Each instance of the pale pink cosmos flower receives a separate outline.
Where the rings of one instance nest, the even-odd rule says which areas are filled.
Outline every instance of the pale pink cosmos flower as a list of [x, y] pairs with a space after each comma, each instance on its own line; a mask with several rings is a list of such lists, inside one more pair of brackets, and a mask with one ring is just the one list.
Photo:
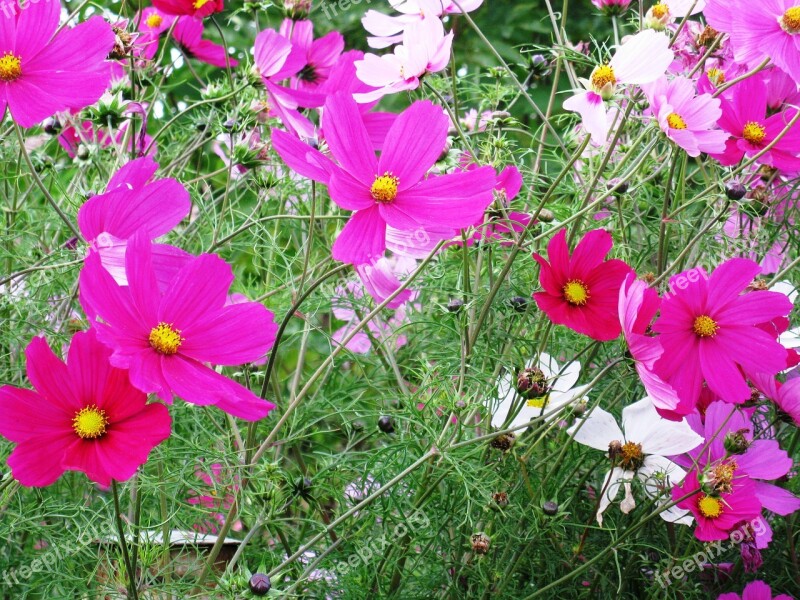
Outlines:
[[582, 118], [584, 128], [589, 132], [595, 144], [604, 145], [607, 139], [608, 127], [607, 111], [604, 100], [610, 100], [615, 96], [618, 85], [644, 84], [653, 82], [663, 75], [674, 58], [674, 54], [669, 48], [669, 38], [664, 34], [649, 29], [630, 37], [617, 51], [609, 63], [595, 67], [588, 81], [583, 81], [587, 91], [577, 93], [566, 100], [563, 105], [566, 110], [579, 113]]
[[619, 15], [625, 12], [630, 7], [631, 0], [592, 0], [592, 4], [602, 12], [607, 15], [612, 16]]
[[641, 86], [651, 103], [651, 110], [660, 127], [670, 140], [686, 151], [689, 156], [695, 157], [703, 153], [719, 153], [724, 151], [728, 137], [726, 132], [715, 128], [718, 120], [722, 114], [719, 98], [714, 98], [709, 94], [696, 95], [694, 83], [685, 77], [677, 77], [671, 80], [663, 76], [654, 82]]
[[[376, 303], [382, 303], [402, 286], [401, 278], [406, 277], [416, 269], [417, 262], [414, 258], [399, 256], [382, 257], [373, 264], [356, 265], [356, 271], [366, 291], [372, 296]], [[407, 302], [413, 302], [418, 296], [418, 291], [408, 288], [404, 290], [386, 306], [390, 309], [396, 309]]]
[[672, 23], [676, 20], [680, 20], [688, 14], [692, 15], [701, 12], [705, 6], [707, 0], [667, 0], [655, 3], [646, 13], [644, 19], [644, 23], [645, 27], [656, 30], [662, 30]]
[[379, 99], [385, 95], [419, 88], [422, 75], [438, 72], [444, 69], [449, 61], [453, 37], [452, 32], [446, 34], [442, 22], [437, 18], [425, 18], [408, 26], [403, 33], [403, 44], [395, 47], [393, 53], [380, 56], [373, 54], [366, 54], [362, 60], [355, 63], [358, 78], [367, 85], [377, 88], [375, 91], [353, 95], [357, 102], [366, 103]]
[[[447, 14], [460, 13], [461, 9], [451, 0], [388, 0], [392, 7], [402, 14], [395, 16], [386, 14], [373, 10], [369, 10], [362, 19], [362, 24], [366, 30], [372, 34], [367, 40], [370, 47], [378, 49], [386, 48], [402, 41], [403, 32], [408, 25], [418, 22], [426, 18], [441, 17]], [[459, 5], [467, 12], [471, 12], [482, 6], [483, 0], [460, 0]]]

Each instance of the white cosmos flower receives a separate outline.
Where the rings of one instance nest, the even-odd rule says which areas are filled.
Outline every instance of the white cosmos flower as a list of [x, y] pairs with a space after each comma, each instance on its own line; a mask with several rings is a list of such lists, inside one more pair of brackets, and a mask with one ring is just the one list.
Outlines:
[[[518, 427], [541, 415], [545, 415], [546, 420], [552, 420], [568, 405], [584, 397], [588, 389], [587, 385], [575, 387], [581, 371], [581, 364], [575, 360], [562, 368], [549, 354], [542, 353], [538, 360], [533, 359], [527, 364], [527, 369], [539, 369], [544, 380], [542, 384], [547, 391], [542, 395], [528, 399], [506, 427]], [[504, 426], [509, 416], [510, 411], [522, 401], [517, 391], [517, 381], [512, 373], [507, 372], [498, 379], [497, 390], [499, 405], [492, 412], [492, 426], [499, 428]]]
[[[579, 443], [604, 451], [609, 451], [610, 443], [618, 443], [616, 464], [604, 479], [601, 498], [597, 514], [597, 521], [602, 527], [602, 514], [618, 494], [620, 487], [624, 487], [625, 497], [619, 506], [625, 515], [635, 507], [630, 483], [636, 478], [642, 482], [647, 497], [657, 498], [683, 479], [686, 473], [683, 469], [665, 457], [684, 453], [693, 449], [703, 442], [703, 438], [692, 430], [685, 420], [678, 422], [666, 420], [658, 415], [650, 398], [646, 397], [622, 410], [622, 429], [611, 414], [597, 407], [584, 419], [576, 423], [569, 431]], [[693, 521], [689, 511], [673, 507], [660, 513], [665, 521], [689, 525]], [[667, 493], [666, 499], [659, 504], [663, 505], [670, 501]]]

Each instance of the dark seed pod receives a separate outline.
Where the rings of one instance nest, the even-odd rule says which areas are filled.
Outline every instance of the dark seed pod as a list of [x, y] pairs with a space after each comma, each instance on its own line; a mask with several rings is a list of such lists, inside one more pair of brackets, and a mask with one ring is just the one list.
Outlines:
[[739, 200], [745, 197], [747, 190], [745, 186], [741, 183], [737, 181], [729, 182], [726, 184], [725, 191], [727, 198], [731, 200]]
[[44, 126], [44, 130], [46, 134], [53, 136], [59, 135], [63, 128], [61, 124], [58, 120], [54, 118], [50, 118], [45, 121]]
[[448, 311], [452, 313], [457, 313], [461, 311], [464, 305], [463, 301], [459, 299], [451, 299], [447, 306]]
[[507, 433], [498, 436], [491, 440], [490, 445], [493, 448], [498, 449], [505, 452], [511, 449], [515, 443], [516, 439], [516, 435], [513, 433]]
[[394, 433], [395, 430], [392, 418], [388, 416], [382, 416], [378, 422], [378, 426], [381, 432], [389, 434]]
[[538, 220], [542, 222], [549, 223], [555, 220], [555, 216], [553, 212], [547, 209], [542, 209], [539, 213]]
[[511, 299], [510, 302], [511, 305], [514, 310], [519, 313], [523, 313], [526, 311], [529, 301], [527, 298], [520, 296], [516, 296]]
[[559, 506], [556, 502], [550, 501], [546, 501], [543, 505], [543, 512], [549, 516], [553, 516], [557, 514], [559, 510]]
[[265, 574], [257, 573], [252, 575], [249, 581], [249, 588], [252, 593], [257, 596], [264, 596], [271, 590], [271, 579]]

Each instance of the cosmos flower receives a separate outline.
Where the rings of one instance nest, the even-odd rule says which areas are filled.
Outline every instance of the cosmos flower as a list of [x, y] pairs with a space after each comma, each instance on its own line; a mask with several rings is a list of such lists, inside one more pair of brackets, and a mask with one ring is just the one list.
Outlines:
[[604, 14], [611, 16], [614, 15], [619, 15], [625, 12], [630, 7], [631, 0], [592, 0], [592, 4]]
[[403, 44], [396, 46], [393, 53], [380, 56], [373, 54], [366, 54], [363, 59], [355, 63], [358, 79], [377, 90], [353, 95], [357, 102], [371, 102], [385, 95], [418, 88], [425, 73], [434, 73], [443, 70], [449, 62], [453, 36], [452, 32], [446, 34], [442, 22], [437, 18], [429, 17], [408, 25], [403, 32]]
[[43, 337], [34, 338], [26, 348], [27, 374], [36, 391], [8, 386], [0, 387], [0, 433], [17, 445], [7, 461], [14, 476], [22, 485], [39, 487], [51, 485], [67, 470], [83, 471], [91, 481], [108, 487], [112, 480], [123, 481], [129, 479], [146, 460], [152, 449], [170, 436], [171, 422], [167, 408], [160, 404], [147, 404], [147, 396], [130, 384], [126, 372], [109, 364], [111, 351], [97, 340], [95, 331], [77, 332], [71, 340], [66, 364], [57, 358]]
[[[651, 498], [662, 497], [672, 484], [680, 482], [686, 472], [666, 457], [692, 450], [703, 442], [703, 438], [693, 431], [686, 421], [673, 422], [665, 420], [658, 415], [650, 398], [646, 398], [623, 408], [621, 429], [613, 416], [597, 406], [586, 417], [577, 421], [569, 431], [577, 442], [599, 450], [608, 452], [614, 466], [606, 475], [601, 489], [605, 490], [598, 507], [597, 516], [598, 523], [602, 526], [602, 515], [618, 494], [620, 487], [624, 487], [625, 497], [620, 506], [623, 513], [628, 514], [635, 506], [631, 485], [633, 479], [639, 479], [647, 496]], [[659, 514], [664, 520], [688, 525], [691, 521], [687, 510], [670, 507]]]
[[341, 33], [333, 31], [318, 39], [313, 39], [313, 23], [308, 20], [293, 21], [292, 19], [286, 19], [281, 23], [280, 34], [290, 42], [292, 47], [293, 60], [297, 61], [299, 69], [291, 78], [291, 88], [306, 91], [313, 92], [325, 84], [332, 69], [337, 62], [344, 49], [344, 39]]
[[224, 0], [153, 0], [153, 6], [163, 12], [169, 15], [187, 15], [196, 18], [202, 18], [224, 10]]
[[162, 34], [169, 30], [176, 18], [174, 15], [167, 14], [154, 7], [148, 7], [142, 10], [141, 14], [134, 17], [133, 22], [138, 24], [139, 35], [135, 41], [135, 47], [141, 48], [141, 53], [142, 57], [150, 60], [154, 58], [157, 52], [159, 39]]
[[[159, 166], [150, 157], [144, 157], [127, 163], [114, 174], [109, 182], [105, 193], [93, 196], [78, 211], [78, 225], [91, 250], [98, 253], [103, 265], [120, 285], [126, 285], [125, 260], [127, 242], [138, 230], [143, 230], [149, 239], [153, 240], [168, 233], [190, 214], [191, 204], [188, 191], [175, 179], [151, 180]], [[158, 244], [153, 246], [154, 266], [158, 283], [163, 289], [191, 255], [173, 246]]]
[[755, 262], [745, 259], [735, 258], [722, 263], [707, 279], [698, 269], [677, 275], [670, 280], [671, 293], [662, 301], [661, 313], [653, 326], [664, 348], [664, 353], [655, 365], [655, 371], [673, 387], [682, 401], [677, 411], [683, 414], [691, 413], [705, 381], [711, 391], [725, 401], [739, 404], [752, 396], [744, 374], [764, 373], [774, 375], [786, 367], [787, 351], [759, 325], [789, 314], [793, 305], [785, 295], [769, 291], [744, 292], [761, 270]]
[[183, 16], [178, 18], [172, 33], [174, 40], [184, 51], [187, 55], [210, 65], [224, 68], [228, 66], [232, 68], [238, 66], [238, 61], [228, 55], [227, 49], [219, 44], [202, 38], [204, 26], [202, 20], [192, 17]]
[[495, 178], [494, 170], [490, 167], [444, 175], [425, 177], [445, 147], [448, 120], [440, 108], [427, 101], [416, 102], [398, 116], [388, 132], [380, 158], [376, 158], [363, 118], [355, 102], [345, 95], [334, 95], [325, 103], [324, 126], [327, 144], [338, 164], [286, 133], [274, 130], [272, 141], [279, 155], [297, 172], [327, 185], [331, 199], [343, 209], [355, 211], [333, 245], [333, 255], [336, 260], [357, 265], [372, 262], [384, 254], [387, 242], [387, 227], [409, 232], [428, 227], [449, 229], [451, 238], [458, 229], [469, 227], [478, 220], [492, 201]]
[[705, 6], [706, 0], [667, 0], [658, 2], [649, 8], [643, 19], [645, 27], [656, 30], [663, 30], [677, 19], [681, 19], [688, 14], [695, 14], [701, 12]]
[[771, 587], [761, 580], [749, 582], [744, 588], [741, 595], [732, 592], [724, 593], [718, 596], [716, 600], [793, 600], [791, 596], [784, 594], [773, 596]]
[[110, 83], [111, 73], [105, 60], [115, 44], [115, 36], [110, 25], [98, 15], [72, 28], [64, 28], [57, 33], [61, 11], [61, 0], [54, 0], [24, 3], [24, 8], [19, 8], [16, 0], [12, 0], [0, 26], [0, 118], [4, 117], [7, 106], [13, 120], [22, 127], [31, 127], [57, 112], [72, 109], [81, 109], [94, 103], [100, 98]]
[[218, 373], [207, 365], [240, 365], [260, 359], [271, 348], [277, 329], [273, 316], [265, 307], [255, 302], [228, 304], [228, 291], [233, 279], [232, 268], [215, 255], [205, 254], [190, 260], [177, 272], [164, 292], [159, 290], [154, 271], [151, 243], [145, 232], [139, 231], [129, 240], [125, 254], [127, 287], [119, 286], [102, 266], [98, 255], [90, 254], [80, 275], [80, 298], [88, 315], [97, 315], [93, 320], [99, 339], [114, 350], [110, 360], [115, 367], [128, 369], [132, 385], [171, 404], [174, 394], [188, 402], [200, 405], [213, 405], [235, 416], [248, 420], [258, 420], [267, 415], [275, 405], [259, 398], [245, 387]]
[[696, 95], [694, 83], [685, 77], [677, 77], [669, 80], [664, 76], [652, 83], [641, 86], [651, 105], [651, 110], [660, 127], [670, 140], [686, 151], [689, 156], [695, 157], [703, 153], [719, 153], [725, 151], [725, 143], [729, 136], [726, 132], [716, 129], [716, 124], [722, 113], [720, 106], [721, 101], [708, 94]]
[[[562, 367], [549, 354], [543, 353], [536, 359], [532, 359], [515, 379], [508, 371], [498, 379], [497, 392], [499, 403], [492, 411], [491, 426], [499, 428], [519, 427], [544, 414], [547, 421], [555, 419], [564, 409], [580, 400], [587, 399], [588, 385], [576, 386], [581, 372], [581, 364], [577, 361], [573, 361]], [[520, 408], [519, 401], [524, 401]]]
[[629, 38], [616, 52], [609, 63], [597, 66], [591, 73], [589, 81], [583, 81], [587, 91], [577, 93], [566, 100], [562, 106], [567, 110], [579, 113], [582, 119], [583, 127], [590, 133], [593, 144], [604, 145], [606, 141], [609, 127], [605, 101], [615, 97], [618, 85], [645, 84], [656, 80], [663, 75], [674, 58], [674, 54], [669, 48], [669, 39], [665, 34], [650, 30], [645, 30]]
[[570, 256], [566, 238], [566, 230], [562, 229], [549, 241], [546, 259], [537, 253], [532, 256], [540, 265], [539, 281], [544, 290], [533, 295], [538, 307], [556, 324], [563, 325], [599, 341], [609, 341], [619, 336], [622, 328], [616, 314], [620, 289], [625, 278], [632, 269], [620, 259], [604, 260], [613, 245], [611, 235], [601, 228], [589, 232], [581, 239]]

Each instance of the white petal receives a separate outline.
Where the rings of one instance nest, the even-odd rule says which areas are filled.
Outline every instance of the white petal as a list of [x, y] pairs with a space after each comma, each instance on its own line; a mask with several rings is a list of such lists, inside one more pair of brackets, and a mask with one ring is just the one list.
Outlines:
[[624, 438], [622, 431], [613, 416], [599, 407], [595, 407], [589, 415], [585, 418], [576, 422], [568, 431], [572, 435], [574, 431], [574, 439], [580, 443], [602, 451], [607, 451], [611, 441], [617, 440], [622, 442]]
[[634, 84], [650, 83], [663, 76], [675, 56], [669, 48], [669, 37], [663, 33], [648, 29], [630, 37], [617, 51], [611, 60], [610, 64], [619, 83]]
[[644, 454], [669, 455], [674, 455], [683, 453], [693, 449], [703, 442], [703, 438], [693, 431], [685, 420], [678, 422], [670, 421], [662, 418], [656, 411], [650, 398], [646, 397], [641, 400], [623, 409], [623, 426], [626, 441], [641, 443]]
[[623, 479], [631, 478], [633, 474], [618, 467], [616, 467], [607, 473], [600, 490], [603, 494], [600, 500], [596, 517], [599, 525], [602, 526], [602, 515], [611, 503], [616, 497]]
[[635, 508], [636, 504], [635, 500], [633, 497], [631, 484], [626, 482], [624, 485], [625, 496], [624, 497], [620, 504], [620, 509], [624, 514], [628, 514]]

